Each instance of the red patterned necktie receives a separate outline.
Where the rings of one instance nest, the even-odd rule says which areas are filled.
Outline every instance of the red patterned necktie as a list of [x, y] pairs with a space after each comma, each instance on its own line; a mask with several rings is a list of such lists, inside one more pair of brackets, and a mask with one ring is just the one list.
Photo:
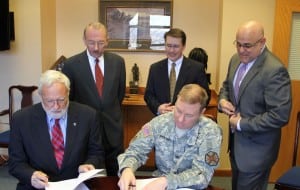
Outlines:
[[95, 72], [96, 84], [98, 91], [99, 96], [102, 96], [103, 84], [103, 75], [101, 70], [98, 64], [99, 63], [99, 59], [97, 57], [95, 60]]
[[62, 132], [60, 127], [59, 120], [60, 119], [55, 119], [55, 122], [52, 129], [52, 144], [54, 151], [54, 153], [59, 170], [61, 167], [64, 155], [64, 141]]

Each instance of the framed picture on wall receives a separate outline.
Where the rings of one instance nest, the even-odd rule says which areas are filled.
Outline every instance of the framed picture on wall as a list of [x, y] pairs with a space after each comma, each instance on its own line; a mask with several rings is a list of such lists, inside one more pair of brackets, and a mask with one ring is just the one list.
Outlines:
[[121, 51], [164, 51], [164, 35], [172, 26], [172, 0], [158, 0], [154, 1], [148, 0], [99, 0], [99, 20], [107, 27], [109, 38], [109, 44], [107, 48], [108, 50]]

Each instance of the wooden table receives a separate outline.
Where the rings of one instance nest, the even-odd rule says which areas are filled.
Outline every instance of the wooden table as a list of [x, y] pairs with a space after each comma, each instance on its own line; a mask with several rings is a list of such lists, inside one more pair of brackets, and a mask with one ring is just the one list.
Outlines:
[[[119, 188], [117, 184], [119, 179], [118, 177], [114, 176], [108, 176], [106, 177], [99, 177], [93, 178], [85, 182], [87, 186], [88, 186], [90, 190], [119, 190]], [[222, 190], [224, 189], [220, 188], [209, 185], [210, 186], [206, 189], [209, 190]], [[140, 178], [148, 178], [146, 177], [137, 177]]]

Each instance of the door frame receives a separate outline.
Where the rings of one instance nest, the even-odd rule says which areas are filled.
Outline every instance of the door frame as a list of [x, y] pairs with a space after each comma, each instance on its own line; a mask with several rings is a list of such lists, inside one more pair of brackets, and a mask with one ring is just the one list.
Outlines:
[[[274, 25], [273, 45], [272, 52], [279, 57], [286, 67], [288, 67], [289, 54], [290, 50], [290, 44], [292, 24], [292, 17], [293, 13], [300, 13], [300, 0], [276, 0], [275, 16]], [[296, 120], [297, 116], [297, 112], [300, 111], [300, 99], [295, 95], [300, 94], [300, 80], [292, 80], [292, 108], [290, 118], [288, 123], [282, 130], [280, 149], [277, 161], [273, 167], [269, 180], [272, 182], [276, 181], [283, 173], [292, 167], [292, 159], [295, 136]]]

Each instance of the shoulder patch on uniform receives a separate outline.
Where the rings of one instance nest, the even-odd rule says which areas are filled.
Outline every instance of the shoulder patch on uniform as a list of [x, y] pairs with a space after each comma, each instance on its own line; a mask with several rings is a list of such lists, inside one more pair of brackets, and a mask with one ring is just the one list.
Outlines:
[[152, 132], [149, 124], [145, 124], [142, 128], [142, 133], [143, 137], [146, 137], [152, 135]]
[[205, 160], [206, 164], [210, 165], [211, 166], [215, 166], [217, 165], [219, 161], [219, 157], [217, 153], [212, 151], [208, 151], [210, 152], [207, 152], [205, 156]]

